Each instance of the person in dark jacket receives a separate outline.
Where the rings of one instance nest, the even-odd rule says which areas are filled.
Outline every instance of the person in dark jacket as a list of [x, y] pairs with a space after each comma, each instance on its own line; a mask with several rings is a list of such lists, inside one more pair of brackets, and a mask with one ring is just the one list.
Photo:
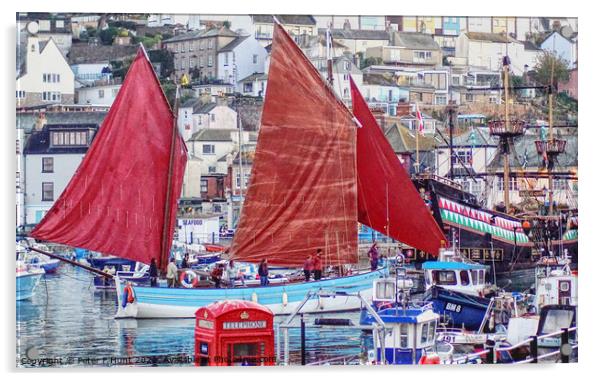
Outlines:
[[322, 271], [323, 267], [321, 258], [321, 254], [322, 250], [318, 249], [315, 256], [314, 255], [313, 266], [313, 270], [314, 280], [318, 281], [321, 279], [322, 275]]
[[263, 259], [260, 264], [258, 270], [258, 274], [260, 278], [260, 285], [263, 286], [267, 286], [268, 284], [268, 277], [269, 273], [267, 260]]
[[187, 269], [189, 266], [188, 262], [189, 258], [189, 254], [187, 252], [184, 256], [184, 257], [181, 262], [181, 268], [183, 269]]
[[155, 258], [152, 258], [151, 260], [149, 272], [150, 279], [150, 283], [151, 287], [155, 287], [157, 284], [158, 271], [156, 262]]
[[311, 273], [313, 269], [313, 260], [314, 262], [313, 256], [310, 255], [306, 260], [304, 263], [303, 270], [306, 282], [310, 281], [311, 275]]

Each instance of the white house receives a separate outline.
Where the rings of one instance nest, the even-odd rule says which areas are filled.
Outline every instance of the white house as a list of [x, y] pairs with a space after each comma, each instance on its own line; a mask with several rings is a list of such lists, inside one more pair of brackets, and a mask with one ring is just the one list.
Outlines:
[[[352, 78], [357, 86], [361, 89], [363, 85], [363, 72], [354, 64], [353, 60], [346, 56], [342, 56], [333, 59], [333, 89], [341, 99], [350, 105], [351, 101], [350, 78]], [[326, 80], [328, 74], [327, 71], [327, 67], [321, 66], [319, 70]]]
[[577, 59], [577, 54], [576, 43], [569, 39], [565, 37], [561, 34], [556, 31], [554, 31], [547, 36], [543, 41], [540, 46], [544, 51], [552, 52], [557, 56], [567, 61], [569, 65], [569, 69], [573, 69], [576, 65]]
[[122, 84], [116, 84], [106, 83], [108, 84], [90, 85], [92, 86], [81, 87], [76, 89], [76, 104], [81, 104], [100, 105], [111, 106], [117, 95]]
[[32, 35], [27, 38], [27, 44], [18, 46], [17, 59], [16, 98], [18, 107], [43, 105], [53, 103], [74, 104], [74, 92], [75, 82], [72, 70], [52, 38], [42, 43], [37, 36]]
[[245, 145], [251, 143], [255, 143], [258, 135], [254, 132], [245, 131], [239, 132], [238, 130], [218, 128], [202, 129], [197, 132], [186, 142], [189, 154], [198, 158], [202, 161], [202, 174], [227, 173], [227, 162], [226, 157], [238, 151], [239, 143], [239, 133], [242, 137], [241, 145]]
[[180, 106], [178, 116], [178, 127], [185, 141], [189, 139], [201, 129], [216, 129], [237, 130], [237, 112], [228, 106], [222, 98], [218, 99], [219, 103], [202, 103], [201, 99], [195, 98], [185, 102]]
[[264, 47], [252, 36], [247, 35], [238, 37], [218, 51], [217, 58], [218, 71], [217, 72], [217, 78], [229, 84], [236, 85], [241, 79], [245, 78], [254, 73], [262, 71], [268, 54]]
[[24, 151], [25, 165], [25, 224], [38, 223], [63, 191], [71, 179], [87, 151], [98, 128], [98, 124], [48, 124], [40, 130], [34, 130], [28, 140]]
[[456, 57], [464, 60], [464, 64], [468, 66], [474, 66], [484, 68], [488, 70], [501, 70], [502, 66], [502, 60], [507, 50], [511, 63], [510, 69], [514, 75], [522, 75], [526, 64], [530, 67], [535, 66], [534, 55], [530, 54], [525, 54], [525, 47], [523, 43], [505, 35], [493, 33], [468, 32], [459, 35], [456, 46]]
[[265, 97], [265, 92], [267, 88], [267, 74], [261, 73], [254, 73], [243, 79], [238, 82], [237, 91], [242, 94], [248, 96]]
[[68, 54], [72, 45], [72, 39], [71, 20], [63, 15], [57, 14], [53, 16], [43, 16], [37, 17], [38, 15], [33, 13], [29, 14], [17, 14], [17, 27], [18, 33], [34, 33], [42, 43], [52, 39], [65, 57]]
[[70, 65], [75, 77], [75, 80], [85, 84], [100, 80], [106, 80], [111, 79], [112, 75], [110, 69], [109, 61], [107, 59], [106, 61], [86, 63], [81, 63]]

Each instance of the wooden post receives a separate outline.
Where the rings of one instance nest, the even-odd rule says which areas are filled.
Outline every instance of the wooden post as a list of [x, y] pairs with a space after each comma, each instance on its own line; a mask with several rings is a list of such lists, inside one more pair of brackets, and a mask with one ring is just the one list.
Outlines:
[[531, 336], [530, 348], [531, 362], [532, 363], [538, 363], [538, 340], [537, 336]]
[[562, 329], [561, 338], [560, 354], [561, 362], [564, 363], [569, 363], [570, 357], [570, 355], [572, 351], [572, 349], [569, 343], [569, 333], [568, 328], [564, 328]]

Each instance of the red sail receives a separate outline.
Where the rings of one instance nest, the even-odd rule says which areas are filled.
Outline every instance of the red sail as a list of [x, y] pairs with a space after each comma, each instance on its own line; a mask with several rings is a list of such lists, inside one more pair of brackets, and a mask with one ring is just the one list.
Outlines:
[[362, 126], [357, 133], [358, 208], [358, 221], [380, 232], [408, 245], [437, 256], [442, 241], [445, 237], [429, 210], [420, 196], [369, 109], [355, 83], [351, 79], [351, 89], [354, 114]]
[[[141, 49], [130, 68], [121, 89], [79, 168], [59, 198], [30, 235], [35, 238], [87, 249], [147, 263], [154, 257], [160, 266], [165, 265], [165, 257], [162, 253], [163, 228], [166, 212], [168, 222], [167, 241], [170, 248], [175, 223], [177, 200], [180, 194], [186, 159], [186, 148], [173, 126], [174, 117], [151, 65]], [[172, 181], [168, 180], [172, 143], [173, 149]]]
[[291, 266], [302, 265], [308, 255], [321, 248], [324, 264], [357, 263], [357, 204], [355, 154], [356, 126], [350, 113], [334, 94], [305, 56], [280, 25], [275, 25], [274, 30], [271, 61], [265, 101], [250, 184], [232, 246], [233, 257], [240, 260], [255, 262], [265, 258], [272, 264]]

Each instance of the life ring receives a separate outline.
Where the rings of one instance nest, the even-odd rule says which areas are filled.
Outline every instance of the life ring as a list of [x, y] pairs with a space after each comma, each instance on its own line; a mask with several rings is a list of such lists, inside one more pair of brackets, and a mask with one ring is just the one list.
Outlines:
[[[186, 271], [181, 273], [180, 276], [179, 280], [181, 285], [185, 288], [193, 288], [197, 286], [199, 281], [198, 282], [198, 277], [196, 273], [192, 270], [188, 270]], [[189, 282], [189, 277], [192, 277], [192, 281]]]
[[429, 365], [440, 364], [440, 358], [438, 355], [434, 354], [429, 354], [431, 355], [424, 355], [420, 358], [419, 363], [419, 364], [424, 365]]

